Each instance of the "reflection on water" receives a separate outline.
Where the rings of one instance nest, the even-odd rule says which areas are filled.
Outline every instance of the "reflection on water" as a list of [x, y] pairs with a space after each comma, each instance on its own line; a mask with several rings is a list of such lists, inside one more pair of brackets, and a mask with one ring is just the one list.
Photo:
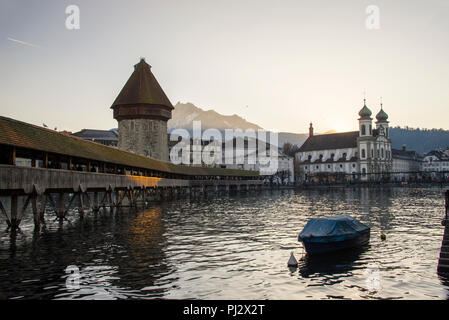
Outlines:
[[[76, 212], [70, 213], [68, 222], [61, 224], [48, 217], [46, 227], [38, 233], [33, 231], [32, 215], [28, 213], [22, 224], [22, 231], [14, 237], [3, 231], [0, 236], [0, 298], [79, 299], [142, 299], [167, 298], [186, 299], [327, 299], [331, 298], [370, 299], [384, 298], [425, 299], [446, 299], [449, 295], [449, 278], [437, 275], [436, 271], [443, 230], [440, 223], [443, 212], [442, 189], [420, 189], [386, 188], [382, 189], [352, 189], [264, 191], [247, 195], [231, 195], [200, 200], [179, 200], [157, 204], [138, 212], [125, 210], [87, 214], [84, 220], [77, 219]], [[296, 238], [310, 217], [332, 214], [350, 214], [371, 227], [371, 239], [369, 245], [359, 250], [315, 257], [307, 257]], [[68, 275], [65, 270], [69, 265], [79, 268], [79, 288], [67, 288]], [[298, 268], [287, 268], [287, 262], [292, 250], [299, 262]], [[6, 230], [6, 224], [2, 219], [0, 230]], [[381, 232], [388, 236], [385, 241], [380, 240]]]

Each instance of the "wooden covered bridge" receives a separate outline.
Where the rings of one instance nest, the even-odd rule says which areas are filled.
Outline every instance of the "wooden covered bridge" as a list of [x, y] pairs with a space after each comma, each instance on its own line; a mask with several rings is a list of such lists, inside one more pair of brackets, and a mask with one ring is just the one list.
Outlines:
[[[77, 204], [80, 217], [84, 215], [86, 209], [97, 211], [103, 207], [135, 206], [138, 201], [149, 201], [172, 196], [176, 194], [189, 194], [194, 195], [222, 191], [255, 189], [262, 186], [263, 181], [258, 172], [217, 168], [192, 167], [176, 165], [82, 139], [5, 117], [0, 117], [0, 211], [5, 216], [9, 227], [13, 230], [18, 228], [27, 208], [31, 205], [35, 226], [39, 227], [44, 220], [46, 209], [50, 208], [62, 221], [73, 204]], [[24, 201], [18, 201], [21, 196]]]

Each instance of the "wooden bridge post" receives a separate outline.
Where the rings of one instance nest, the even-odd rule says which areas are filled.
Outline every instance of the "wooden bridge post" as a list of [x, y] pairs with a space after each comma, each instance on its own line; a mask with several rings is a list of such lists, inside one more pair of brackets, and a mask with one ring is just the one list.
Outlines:
[[115, 189], [115, 207], [117, 208], [121, 206], [121, 198], [120, 191], [121, 190]]
[[83, 218], [84, 216], [84, 207], [83, 194], [81, 190], [78, 193], [78, 212], [80, 216], [80, 218]]
[[93, 212], [98, 212], [99, 210], [99, 202], [98, 191], [94, 191], [93, 200]]
[[40, 218], [38, 209], [37, 204], [37, 194], [34, 192], [31, 199], [33, 215], [34, 221], [35, 229], [39, 229], [40, 227]]
[[64, 192], [59, 192], [58, 205], [58, 210], [57, 215], [60, 219], [64, 218], [64, 210], [65, 212], [64, 205]]
[[446, 190], [445, 195], [445, 222], [446, 224], [448, 219], [448, 215], [449, 199], [449, 190]]
[[12, 230], [16, 230], [18, 227], [19, 226], [18, 221], [18, 196], [16, 195], [12, 195], [11, 198], [11, 209], [10, 207], [11, 213], [10, 220], [11, 228]]
[[47, 194], [43, 194], [43, 198], [41, 202], [41, 206], [40, 210], [39, 215], [40, 222], [45, 223], [45, 218], [46, 204], [48, 199], [48, 195]]
[[110, 189], [106, 192], [108, 193], [108, 197], [109, 205], [110, 209], [114, 208], [114, 204], [112, 190]]

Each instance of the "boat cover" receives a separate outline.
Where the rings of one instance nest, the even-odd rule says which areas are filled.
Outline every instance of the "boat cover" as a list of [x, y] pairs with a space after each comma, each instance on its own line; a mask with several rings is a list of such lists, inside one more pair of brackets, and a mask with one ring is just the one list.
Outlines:
[[328, 217], [317, 218], [313, 218], [309, 220], [299, 235], [298, 240], [301, 241], [305, 240], [308, 241], [319, 242], [340, 241], [356, 237], [361, 233], [370, 229], [370, 228], [351, 216], [344, 214], [340, 215], [336, 215]]

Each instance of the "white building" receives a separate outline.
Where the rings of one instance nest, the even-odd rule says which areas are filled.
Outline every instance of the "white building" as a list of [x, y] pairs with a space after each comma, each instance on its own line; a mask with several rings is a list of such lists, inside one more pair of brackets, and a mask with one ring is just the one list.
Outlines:
[[[236, 169], [252, 171], [257, 171], [262, 176], [266, 176], [266, 182], [281, 185], [294, 184], [294, 158], [286, 155], [275, 145], [268, 143], [264, 141], [246, 137], [239, 137], [214, 145], [213, 141], [201, 140], [201, 141], [190, 139], [189, 154], [188, 164], [192, 166], [225, 168], [230, 169]], [[214, 157], [213, 161], [207, 164], [204, 160], [205, 153]], [[169, 155], [177, 142], [179, 141], [171, 141], [169, 148]]]
[[[226, 153], [226, 143], [223, 143], [222, 148], [222, 159], [221, 164], [216, 166], [224, 168], [232, 169], [253, 170], [258, 171], [261, 176], [266, 176], [266, 182], [278, 185], [286, 185], [294, 183], [294, 158], [283, 153], [277, 146], [263, 143], [264, 148], [260, 149], [259, 140], [253, 140], [252, 147], [250, 139], [245, 139], [239, 143], [236, 142], [241, 138], [235, 138], [233, 142], [232, 155], [230, 158]], [[261, 159], [261, 152], [266, 153], [267, 158], [265, 159], [266, 163]], [[267, 150], [272, 150], [268, 152]]]
[[435, 150], [426, 154], [423, 159], [421, 169], [422, 173], [427, 173], [427, 177], [429, 177], [433, 180], [438, 180], [442, 178], [448, 179], [449, 175], [449, 157], [444, 151], [440, 150]]
[[391, 142], [389, 135], [388, 115], [384, 112], [381, 103], [381, 109], [376, 116], [376, 129], [373, 129], [370, 109], [366, 105], [366, 100], [359, 114], [359, 131], [330, 134], [314, 135], [311, 123], [309, 130], [309, 136], [296, 155], [300, 165], [300, 175], [302, 180], [306, 182], [340, 182], [360, 180], [365, 181], [380, 181], [389, 179], [392, 168], [392, 161]]
[[421, 178], [421, 173], [420, 175], [422, 158], [416, 151], [407, 150], [405, 145], [400, 149], [392, 149], [393, 160], [392, 181], [415, 181]]

